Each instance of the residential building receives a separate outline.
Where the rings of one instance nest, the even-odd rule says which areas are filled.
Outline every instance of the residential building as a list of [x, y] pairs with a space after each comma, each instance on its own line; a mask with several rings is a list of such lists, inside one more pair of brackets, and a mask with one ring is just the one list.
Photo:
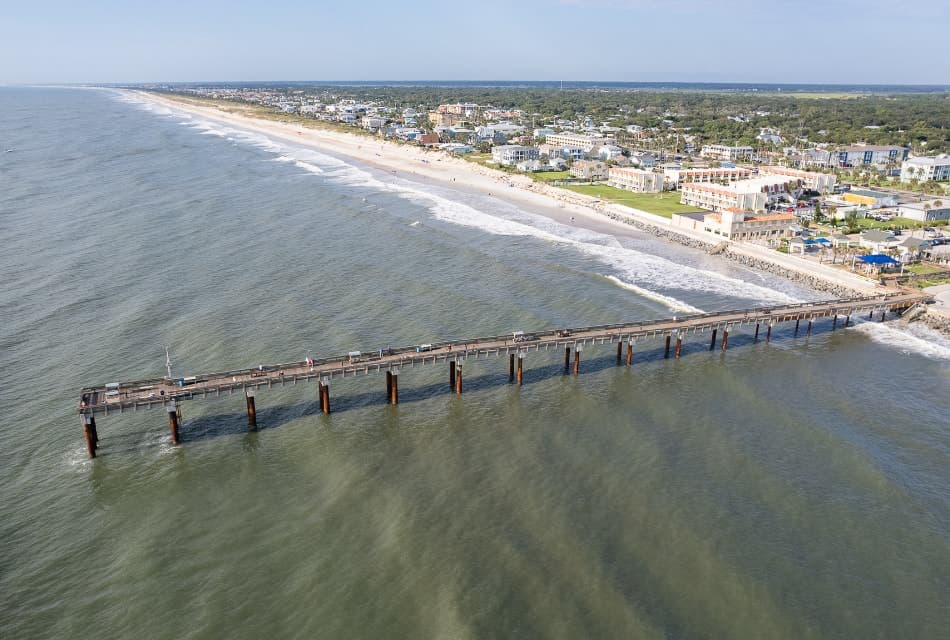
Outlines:
[[612, 167], [608, 171], [608, 185], [618, 188], [640, 193], [657, 193], [663, 191], [664, 181], [664, 175], [641, 169]]
[[897, 196], [893, 194], [868, 190], [851, 190], [841, 195], [841, 199], [852, 204], [863, 205], [869, 208], [875, 209], [883, 207], [892, 207], [897, 205]]
[[539, 152], [538, 148], [518, 145], [500, 145], [492, 148], [492, 160], [498, 164], [508, 166], [515, 165], [520, 162], [539, 158]]
[[370, 116], [363, 116], [360, 120], [361, 127], [372, 132], [377, 131], [386, 126], [386, 120], [385, 118]]
[[656, 158], [652, 154], [644, 152], [635, 152], [630, 155], [630, 163], [644, 169], [651, 169], [656, 163]]
[[532, 160], [526, 160], [516, 164], [516, 170], [524, 172], [535, 172], [544, 170], [545, 166], [537, 158]]
[[616, 143], [612, 136], [593, 135], [561, 132], [549, 134], [545, 136], [545, 142], [550, 145], [557, 147], [573, 146], [582, 148], [585, 153], [589, 153], [595, 148]]
[[876, 252], [883, 252], [897, 247], [901, 241], [895, 236], [892, 233], [876, 229], [871, 229], [861, 233], [859, 243], [861, 247], [868, 248]]
[[608, 178], [608, 170], [607, 166], [603, 161], [597, 160], [576, 160], [572, 165], [569, 171], [571, 176], [589, 180], [599, 180]]
[[700, 154], [703, 157], [713, 158], [721, 160], [733, 161], [751, 158], [754, 152], [754, 148], [747, 146], [733, 146], [714, 144], [716, 145], [706, 145], [702, 147]]
[[924, 156], [909, 158], [902, 163], [900, 177], [901, 182], [908, 182], [912, 179], [916, 179], [921, 182], [930, 181], [943, 181], [950, 180], [950, 154], [941, 154], [934, 157], [924, 157]]
[[907, 158], [909, 152], [907, 148], [899, 146], [886, 146], [859, 144], [835, 150], [831, 155], [831, 163], [836, 166], [843, 167], [853, 167], [865, 165], [884, 165], [902, 162]]
[[678, 188], [685, 183], [713, 183], [724, 184], [749, 178], [752, 174], [751, 169], [735, 167], [726, 167], [722, 168], [690, 169], [664, 168], [665, 178], [670, 188]]
[[602, 160], [606, 161], [609, 160], [615, 160], [622, 157], [623, 151], [621, 147], [614, 145], [604, 145], [594, 150], [593, 155], [595, 155]]
[[791, 214], [756, 214], [738, 209], [728, 209], [717, 213], [691, 213], [673, 214], [670, 219], [673, 226], [715, 234], [731, 240], [740, 241], [769, 240], [790, 237], [793, 233], [791, 228], [797, 218]]
[[533, 129], [533, 137], [537, 139], [540, 138], [546, 138], [547, 136], [556, 133], [553, 129], [545, 127], [541, 128], [537, 128]]
[[829, 193], [833, 191], [837, 178], [832, 174], [828, 174], [798, 170], [786, 167], [772, 166], [761, 166], [758, 171], [760, 176], [765, 175], [770, 175], [787, 176], [791, 178], [799, 180], [804, 188], [821, 193]]
[[900, 216], [918, 221], [925, 222], [950, 219], [950, 199], [945, 200], [933, 200], [925, 202], [913, 202], [898, 205], [898, 211]]
[[681, 186], [681, 203], [716, 212], [720, 212], [732, 209], [742, 211], [764, 211], [769, 197], [763, 191], [749, 190], [732, 184], [725, 186], [696, 183], [686, 183]]

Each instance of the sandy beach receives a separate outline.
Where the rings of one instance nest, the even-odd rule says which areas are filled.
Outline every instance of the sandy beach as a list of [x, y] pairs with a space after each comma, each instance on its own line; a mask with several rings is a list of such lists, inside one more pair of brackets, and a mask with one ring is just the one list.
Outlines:
[[[630, 226], [609, 218], [597, 209], [605, 207], [594, 198], [538, 183], [523, 175], [513, 175], [460, 159], [447, 152], [358, 135], [255, 118], [146, 92], [135, 92], [140, 98], [204, 118], [312, 148], [348, 157], [361, 163], [405, 177], [438, 183], [463, 191], [528, 206], [559, 222], [603, 233], [629, 235], [635, 232]], [[667, 225], [669, 220], [644, 212], [636, 212], [653, 224]], [[622, 207], [627, 212], [634, 212], [629, 207]]]

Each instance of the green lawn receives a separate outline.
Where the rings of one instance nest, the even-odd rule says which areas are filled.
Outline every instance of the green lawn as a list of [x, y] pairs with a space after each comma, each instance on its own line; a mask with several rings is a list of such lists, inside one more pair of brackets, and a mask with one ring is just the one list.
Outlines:
[[929, 225], [933, 223], [925, 223], [902, 217], [896, 217], [888, 221], [879, 221], [868, 218], [862, 218], [857, 220], [857, 226], [861, 229], [891, 229], [900, 228], [905, 229], [920, 228]]
[[569, 171], [547, 171], [545, 172], [535, 172], [530, 174], [530, 177], [535, 180], [542, 182], [550, 182], [562, 180], [566, 180], [571, 178]]
[[944, 271], [944, 268], [934, 265], [926, 263], [915, 263], [917, 264], [912, 264], [905, 267], [905, 273], [922, 274], [938, 273]]
[[579, 185], [561, 187], [589, 196], [599, 197], [603, 200], [628, 206], [669, 218], [674, 213], [703, 211], [680, 203], [680, 194], [676, 192], [650, 193], [644, 194], [632, 192], [604, 185]]

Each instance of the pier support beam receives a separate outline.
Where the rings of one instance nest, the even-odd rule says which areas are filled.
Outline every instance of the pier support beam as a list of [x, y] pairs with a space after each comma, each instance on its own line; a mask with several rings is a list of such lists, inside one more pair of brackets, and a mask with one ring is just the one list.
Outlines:
[[675, 358], [678, 359], [681, 357], [682, 345], [682, 335], [677, 335], [675, 350]]
[[456, 386], [456, 361], [452, 359], [449, 363], [449, 383], [450, 389], [454, 389]]
[[257, 431], [255, 396], [255, 391], [252, 389], [248, 389], [245, 394], [246, 396], [246, 406], [248, 422], [248, 427], [249, 431]]
[[887, 312], [886, 308], [884, 309], [882, 309], [881, 314], [880, 322], [882, 322], [885, 320], [886, 312]]
[[723, 332], [722, 340], [721, 349], [724, 353], [727, 349], [728, 343], [729, 330], [728, 327], [724, 327]]
[[626, 364], [627, 367], [630, 367], [632, 363], [633, 353], [633, 344], [632, 340], [628, 339], [627, 343]]
[[513, 353], [509, 355], [509, 380], [510, 382], [514, 381], [515, 375], [515, 361], [516, 355]]
[[386, 373], [386, 398], [388, 402], [392, 396], [393, 382], [393, 373], [390, 369]]
[[579, 371], [580, 361], [582, 346], [578, 344], [575, 347], [574, 361], [573, 370], [573, 375], [578, 377]]
[[454, 370], [455, 372], [455, 390], [456, 394], [462, 394], [463, 388], [462, 363], [458, 362], [455, 366]]
[[520, 352], [517, 357], [517, 382], [520, 387], [523, 383], [523, 368], [524, 354]]
[[617, 344], [616, 361], [618, 365], [621, 363], [622, 357], [623, 340], [621, 338]]
[[321, 410], [324, 415], [330, 415], [330, 403], [329, 382], [329, 378], [323, 377], [319, 383], [319, 394]]
[[565, 350], [565, 357], [564, 370], [565, 374], [569, 372], [570, 368], [571, 358], [571, 347], [566, 345]]
[[757, 342], [759, 334], [760, 324], [757, 322], [755, 328], [754, 341]]
[[390, 384], [390, 389], [389, 400], [392, 405], [398, 405], [398, 370], [392, 370], [394, 371], [387, 372]]
[[850, 314], [846, 316], [845, 323], [845, 327], [848, 327], [850, 324]]
[[168, 414], [172, 443], [176, 445], [180, 444], [180, 430], [178, 410], [176, 401], [166, 405], [166, 407]]
[[838, 320], [838, 315], [836, 312], [833, 316], [832, 332], [836, 330], [836, 328]]
[[874, 311], [873, 308], [872, 308], [869, 313], [868, 319], [871, 320], [873, 320], [873, 315]]
[[766, 339], [767, 345], [770, 341], [771, 335], [773, 324], [774, 323], [770, 321], [767, 327], [767, 330]]
[[87, 449], [90, 458], [93, 459], [96, 457], [97, 443], [98, 437], [97, 439], [94, 417], [91, 415], [84, 415], [80, 417], [84, 428], [84, 432]]
[[669, 357], [671, 341], [671, 334], [667, 334], [665, 338], [665, 343], [664, 358], [668, 358]]
[[799, 331], [800, 319], [800, 317], [799, 316], [796, 320], [795, 330], [794, 335], [797, 336]]
[[712, 329], [711, 338], [709, 349], [709, 350], [713, 350], [715, 347], [717, 336], [717, 328]]
[[806, 335], [810, 336], [812, 332], [813, 318], [809, 316], [807, 326]]

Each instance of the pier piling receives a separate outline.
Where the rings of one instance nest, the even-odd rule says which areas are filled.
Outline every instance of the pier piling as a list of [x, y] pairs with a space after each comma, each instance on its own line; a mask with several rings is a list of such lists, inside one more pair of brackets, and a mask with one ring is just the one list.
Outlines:
[[848, 327], [850, 324], [850, 314], [846, 316], [845, 323], [845, 327]]
[[324, 415], [329, 415], [330, 411], [329, 378], [323, 377], [319, 383], [319, 393], [321, 409]]
[[398, 370], [394, 370], [389, 373], [389, 379], [391, 384], [390, 389], [390, 403], [393, 405], [398, 405]]
[[255, 397], [255, 391], [252, 389], [248, 389], [245, 394], [246, 396], [246, 406], [248, 422], [248, 427], [249, 431], [256, 431], [257, 427]]
[[835, 331], [836, 329], [837, 324], [838, 320], [838, 315], [834, 313], [833, 318], [832, 331]]
[[523, 383], [523, 366], [524, 354], [519, 352], [517, 359], [517, 382], [520, 387]]
[[671, 334], [667, 334], [665, 339], [664, 359], [669, 357], [671, 341]]
[[568, 373], [570, 369], [571, 357], [571, 347], [566, 345], [565, 350], [565, 358], [564, 369], [565, 373]]
[[682, 335], [677, 335], [675, 350], [675, 358], [678, 359], [681, 357], [682, 345]]
[[767, 344], [770, 343], [771, 334], [773, 325], [773, 322], [769, 322], [767, 329], [766, 340]]
[[176, 402], [172, 402], [166, 406], [168, 414], [170, 431], [173, 445], [178, 445], [180, 442], [180, 433], [178, 408]]
[[812, 332], [813, 318], [809, 317], [807, 326], [806, 335], [810, 336]]
[[717, 328], [712, 329], [711, 338], [709, 349], [709, 350], [713, 350], [715, 347], [717, 336]]
[[393, 378], [393, 374], [391, 370], [386, 371], [386, 398], [388, 402], [392, 396]]
[[515, 373], [515, 357], [516, 357], [514, 353], [509, 355], [509, 382], [514, 381]]
[[575, 346], [574, 362], [573, 369], [573, 375], [578, 377], [579, 371], [580, 361], [582, 346], [579, 344]]
[[632, 363], [633, 353], [633, 343], [631, 339], [628, 339], [627, 343], [626, 364], [627, 367], [630, 367]]
[[83, 425], [88, 454], [91, 459], [95, 459], [97, 446], [94, 434], [94, 424], [92, 416], [85, 415], [80, 417]]
[[458, 361], [454, 368], [455, 376], [454, 374], [455, 382], [455, 391], [458, 395], [462, 394], [463, 388], [462, 367], [462, 363]]
[[757, 342], [759, 334], [760, 324], [756, 322], [755, 329], [754, 338], [754, 342]]
[[449, 383], [450, 389], [456, 389], [456, 361], [452, 359], [449, 363]]
[[618, 341], [617, 346], [616, 361], [618, 365], [621, 363], [622, 357], [622, 353], [623, 341], [622, 339]]
[[794, 335], [797, 336], [799, 331], [800, 319], [800, 317], [798, 317], [797, 319], [796, 317], [796, 322]]
[[727, 350], [729, 329], [727, 325], [723, 330], [721, 349], [724, 353]]

